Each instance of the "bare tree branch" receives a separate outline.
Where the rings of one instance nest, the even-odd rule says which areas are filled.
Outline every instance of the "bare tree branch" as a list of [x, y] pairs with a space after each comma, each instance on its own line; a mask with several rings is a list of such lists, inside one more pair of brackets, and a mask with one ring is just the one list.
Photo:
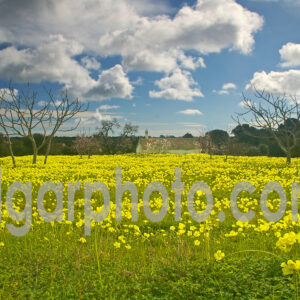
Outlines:
[[[0, 125], [7, 137], [15, 135], [17, 136], [28, 137], [31, 142], [33, 150], [33, 163], [36, 163], [38, 153], [43, 147], [47, 145], [44, 163], [46, 163], [50, 150], [52, 140], [56, 133], [60, 131], [72, 131], [79, 127], [80, 120], [76, 121], [76, 123], [67, 129], [61, 129], [62, 125], [67, 123], [79, 113], [87, 110], [89, 106], [84, 103], [80, 102], [78, 98], [74, 99], [70, 99], [66, 90], [62, 92], [58, 101], [55, 101], [54, 95], [52, 94], [51, 90], [46, 90], [49, 100], [41, 105], [37, 102], [38, 96], [37, 91], [32, 91], [29, 84], [28, 84], [26, 89], [18, 92], [13, 88], [11, 82], [8, 89], [4, 89], [0, 95], [1, 111]], [[35, 140], [34, 135], [40, 128], [43, 137], [42, 141], [38, 146]]]
[[[300, 113], [299, 103], [296, 96], [291, 96], [287, 97], [285, 94], [277, 95], [263, 91], [257, 90], [254, 86], [254, 95], [259, 102], [255, 102], [244, 94], [242, 104], [245, 109], [245, 111], [241, 113], [237, 113], [234, 119], [241, 127], [243, 129], [242, 123], [249, 124], [255, 128], [260, 129], [265, 129], [277, 143], [287, 157], [287, 162], [290, 163], [292, 150], [296, 147], [297, 143], [300, 139], [299, 131], [300, 127], [300, 121], [299, 123], [300, 116], [299, 111]], [[245, 131], [246, 134], [253, 136], [251, 133]]]

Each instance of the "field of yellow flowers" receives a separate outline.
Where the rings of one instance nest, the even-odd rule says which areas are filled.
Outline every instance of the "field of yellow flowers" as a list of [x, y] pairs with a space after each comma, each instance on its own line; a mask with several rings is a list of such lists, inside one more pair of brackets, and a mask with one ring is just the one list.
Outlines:
[[[42, 163], [42, 157], [34, 167], [30, 157], [18, 157], [17, 167], [13, 168], [8, 158], [0, 158], [2, 213], [0, 228], [0, 299], [22, 298], [77, 299], [273, 299], [299, 299], [300, 252], [300, 223], [291, 220], [291, 187], [293, 182], [300, 182], [300, 159], [293, 159], [291, 166], [286, 166], [284, 158], [251, 157], [231, 157], [215, 156], [211, 159], [204, 154], [175, 155], [171, 154], [95, 156], [89, 159], [72, 156], [51, 156], [46, 167]], [[108, 217], [102, 223], [93, 222], [90, 236], [84, 236], [84, 198], [83, 185], [75, 194], [74, 222], [68, 220], [68, 199], [67, 192], [68, 182], [92, 182], [101, 181], [108, 187], [112, 201]], [[23, 225], [24, 221], [12, 221], [6, 207], [6, 191], [12, 182], [32, 182], [32, 222], [30, 231], [23, 237], [15, 237], [7, 229], [8, 224]], [[38, 189], [45, 181], [64, 182], [64, 196], [63, 221], [45, 222], [39, 214], [36, 203]], [[278, 181], [285, 189], [288, 201], [285, 216], [277, 223], [268, 222], [261, 213], [259, 199], [263, 187], [270, 181]], [[214, 207], [209, 218], [202, 224], [192, 220], [187, 210], [186, 203], [188, 189], [195, 181], [202, 181], [209, 185], [214, 197]], [[145, 187], [152, 181], [159, 181], [166, 187], [169, 194], [169, 208], [166, 217], [159, 223], [150, 222], [144, 214], [142, 200]], [[122, 208], [122, 222], [115, 221], [115, 167], [122, 167], [122, 181], [133, 181], [138, 190], [138, 222], [131, 222], [131, 198], [129, 193], [124, 194]], [[250, 181], [257, 190], [252, 194], [245, 192], [240, 194], [238, 204], [241, 211], [255, 210], [256, 215], [250, 223], [244, 223], [234, 220], [230, 208], [230, 195], [233, 188], [240, 181]], [[181, 168], [181, 180], [186, 184], [182, 197], [182, 218], [179, 223], [174, 221], [174, 193], [171, 188], [175, 168]], [[55, 210], [56, 199], [52, 191], [45, 195], [44, 205], [49, 212]], [[24, 210], [26, 198], [18, 191], [14, 196], [14, 207], [16, 211]], [[195, 208], [199, 211], [205, 209], [206, 203], [205, 193], [198, 192], [194, 199]], [[155, 191], [151, 196], [150, 206], [153, 211], [159, 211], [161, 206], [161, 195]], [[275, 192], [269, 194], [268, 207], [275, 212], [278, 208], [280, 200]], [[100, 211], [103, 200], [101, 193], [94, 193], [91, 203], [94, 211]], [[225, 212], [225, 220], [219, 221], [220, 211]]]

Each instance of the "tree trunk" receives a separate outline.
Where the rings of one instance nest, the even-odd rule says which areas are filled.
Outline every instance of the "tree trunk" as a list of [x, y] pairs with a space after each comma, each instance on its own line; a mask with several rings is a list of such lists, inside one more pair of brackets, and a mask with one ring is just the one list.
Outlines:
[[287, 161], [286, 159], [287, 164], [290, 164], [291, 162], [291, 153], [289, 152], [287, 152]]
[[37, 154], [38, 154], [36, 143], [33, 137], [30, 137], [31, 143], [32, 143], [33, 151], [33, 159], [32, 163], [35, 164], [36, 164], [37, 160]]
[[13, 166], [16, 167], [16, 162], [13, 152], [11, 141], [9, 135], [8, 137], [8, 144], [10, 155], [12, 159]]
[[36, 147], [33, 152], [33, 159], [32, 163], [35, 164], [37, 163], [37, 152]]
[[45, 164], [47, 163], [47, 159], [50, 152], [52, 140], [50, 137], [48, 144], [47, 145], [44, 161], [44, 165]]

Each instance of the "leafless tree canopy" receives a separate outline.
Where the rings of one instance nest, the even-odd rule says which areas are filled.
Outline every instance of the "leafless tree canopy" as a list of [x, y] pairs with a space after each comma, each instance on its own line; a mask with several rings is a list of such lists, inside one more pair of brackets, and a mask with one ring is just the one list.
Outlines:
[[258, 102], [256, 102], [243, 94], [243, 107], [245, 108], [245, 112], [236, 114], [235, 120], [236, 120], [240, 126], [243, 123], [247, 123], [254, 127], [268, 131], [279, 146], [283, 150], [287, 157], [287, 162], [290, 163], [291, 159], [291, 152], [296, 145], [300, 138], [299, 133], [299, 129], [300, 109], [299, 102], [296, 96], [276, 95], [264, 91], [260, 91], [254, 88], [254, 95]]
[[95, 137], [88, 137], [84, 135], [80, 135], [82, 136], [77, 136], [73, 144], [75, 151], [80, 155], [81, 159], [83, 155], [88, 155], [88, 158], [90, 158], [92, 154], [97, 154], [101, 153], [101, 148], [99, 143]]
[[[50, 149], [52, 139], [58, 131], [63, 132], [75, 130], [79, 125], [80, 120], [78, 120], [69, 127], [63, 128], [63, 125], [69, 124], [68, 122], [79, 113], [87, 110], [87, 106], [78, 99], [70, 99], [66, 89], [57, 100], [50, 90], [46, 90], [48, 101], [39, 101], [37, 91], [32, 91], [28, 83], [27, 89], [19, 92], [10, 85], [8, 89], [2, 89], [0, 96], [0, 127], [3, 131], [7, 139], [10, 146], [10, 152], [15, 166], [15, 161], [11, 146], [10, 137], [17, 136], [28, 137], [32, 144], [33, 152], [33, 163], [36, 163], [39, 150], [46, 145], [47, 147], [44, 164], [46, 163]], [[38, 146], [33, 135], [38, 132], [43, 136], [42, 142]]]
[[138, 126], [134, 125], [131, 123], [125, 123], [119, 137], [114, 137], [110, 136], [115, 133], [115, 131], [121, 127], [121, 126], [117, 119], [112, 120], [103, 120], [101, 123], [101, 127], [96, 129], [98, 132], [94, 135], [97, 139], [99, 141], [102, 152], [104, 154], [126, 153], [131, 152], [135, 145], [137, 141], [137, 137], [135, 135], [138, 131]]
[[130, 122], [125, 124], [121, 135], [125, 137], [130, 137], [135, 135], [138, 131], [138, 126], [136, 125], [134, 125]]

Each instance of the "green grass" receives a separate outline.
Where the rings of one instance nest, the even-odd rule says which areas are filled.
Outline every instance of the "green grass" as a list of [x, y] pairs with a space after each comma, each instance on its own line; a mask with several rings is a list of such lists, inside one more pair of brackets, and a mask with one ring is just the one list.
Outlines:
[[[27, 298], [32, 299], [66, 299], [70, 298], [81, 299], [296, 299], [295, 278], [290, 276], [283, 276], [280, 265], [281, 260], [274, 256], [258, 252], [246, 252], [230, 255], [219, 262], [215, 261], [213, 254], [218, 247], [218, 243], [212, 239], [208, 244], [203, 243], [197, 248], [191, 246], [188, 240], [177, 236], [166, 238], [160, 235], [148, 239], [143, 242], [133, 241], [131, 250], [121, 249], [114, 249], [113, 244], [116, 239], [97, 228], [87, 240], [86, 244], [79, 243], [78, 238], [82, 236], [79, 232], [73, 232], [68, 236], [69, 225], [57, 225], [53, 227], [44, 224], [21, 239], [1, 232], [0, 237], [5, 243], [5, 247], [0, 248], [0, 293], [1, 299]], [[223, 249], [226, 253], [253, 247], [253, 241], [237, 239], [231, 242], [236, 245]]]

